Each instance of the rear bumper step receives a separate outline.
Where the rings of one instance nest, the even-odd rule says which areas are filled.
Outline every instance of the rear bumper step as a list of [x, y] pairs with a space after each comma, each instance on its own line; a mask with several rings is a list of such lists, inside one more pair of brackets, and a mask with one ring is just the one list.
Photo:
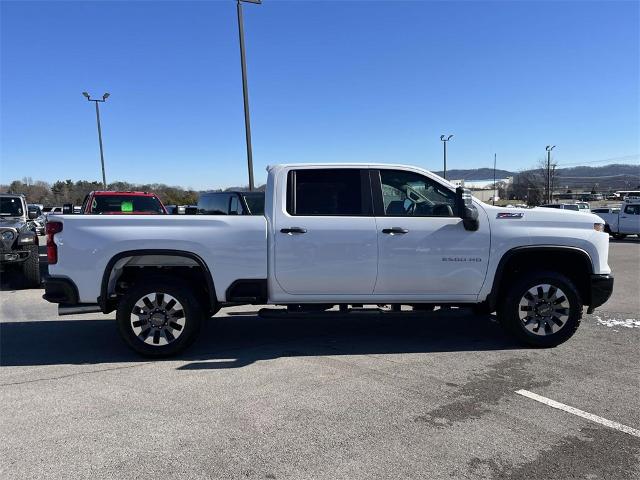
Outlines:
[[97, 304], [68, 304], [62, 303], [58, 305], [58, 315], [60, 316], [78, 314], [97, 313], [101, 313], [102, 311], [101, 307]]

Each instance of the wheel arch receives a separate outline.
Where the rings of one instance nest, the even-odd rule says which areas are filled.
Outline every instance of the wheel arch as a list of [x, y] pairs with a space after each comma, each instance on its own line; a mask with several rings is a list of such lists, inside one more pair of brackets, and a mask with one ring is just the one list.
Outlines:
[[[205, 261], [195, 253], [181, 250], [163, 249], [140, 249], [120, 252], [112, 257], [107, 263], [103, 273], [100, 290], [100, 295], [96, 301], [104, 313], [108, 313], [112, 311], [117, 307], [117, 303], [111, 297], [112, 292], [111, 287], [117, 279], [112, 277], [114, 270], [119, 270], [116, 266], [118, 262], [127, 259], [133, 259], [147, 257], [160, 257], [188, 259], [201, 269], [206, 282], [206, 289], [208, 296], [210, 310], [215, 311], [217, 303], [217, 296], [214, 281], [210, 270]], [[120, 268], [128, 264], [124, 263]]]
[[593, 272], [593, 265], [590, 255], [584, 250], [579, 247], [547, 245], [545, 246], [523, 246], [510, 249], [503, 255], [498, 264], [491, 289], [488, 298], [488, 303], [491, 311], [495, 311], [498, 301], [505, 285], [509, 283], [510, 278], [515, 277], [516, 273], [525, 268], [541, 268], [547, 270], [552, 270], [567, 276], [575, 283], [582, 298], [583, 304], [589, 305], [591, 292], [589, 287], [590, 277]]

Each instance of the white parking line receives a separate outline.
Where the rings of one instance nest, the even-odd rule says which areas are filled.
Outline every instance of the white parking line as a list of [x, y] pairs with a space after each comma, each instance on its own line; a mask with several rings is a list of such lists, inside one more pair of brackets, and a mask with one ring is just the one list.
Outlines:
[[521, 389], [515, 392], [516, 393], [557, 409], [559, 409], [594, 422], [623, 432], [640, 438], [640, 430], [615, 422], [561, 403], [526, 390]]

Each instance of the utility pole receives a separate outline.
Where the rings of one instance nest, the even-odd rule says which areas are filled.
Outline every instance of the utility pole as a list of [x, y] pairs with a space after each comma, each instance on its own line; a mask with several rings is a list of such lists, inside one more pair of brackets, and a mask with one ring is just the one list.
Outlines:
[[103, 189], [106, 190], [107, 188], [105, 170], [103, 149], [103, 145], [101, 129], [101, 125], [99, 109], [99, 103], [104, 103], [110, 95], [109, 93], [104, 93], [101, 99], [92, 99], [87, 92], [82, 92], [82, 94], [87, 100], [95, 103], [98, 134], [100, 154], [101, 161], [102, 177]]
[[249, 190], [253, 191], [255, 187], [254, 182], [253, 166], [250, 123], [248, 89], [245, 52], [244, 31], [243, 22], [242, 1], [255, 4], [261, 4], [261, 0], [237, 0], [237, 12], [241, 62], [243, 94], [245, 125], [245, 130], [247, 157], [247, 161], [249, 181]]
[[498, 154], [494, 153], [494, 157], [493, 174], [493, 185], [494, 193], [493, 200], [492, 204], [495, 205], [495, 198], [497, 194], [496, 191], [497, 191], [496, 186], [496, 167], [497, 155]]
[[446, 181], [447, 175], [446, 173], [447, 169], [447, 142], [453, 137], [452, 133], [451, 135], [445, 136], [446, 135], [441, 135], [440, 139], [443, 143], [443, 177]]
[[552, 173], [551, 166], [551, 151], [557, 146], [553, 145], [554, 146], [547, 145], [545, 149], [546, 149], [547, 153], [547, 203], [552, 203], [551, 182], [551, 177]]

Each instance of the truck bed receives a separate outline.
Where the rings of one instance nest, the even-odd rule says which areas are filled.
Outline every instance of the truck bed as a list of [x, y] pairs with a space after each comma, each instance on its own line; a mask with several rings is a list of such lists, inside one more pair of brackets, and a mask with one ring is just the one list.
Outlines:
[[199, 256], [214, 276], [216, 295], [219, 301], [224, 301], [224, 292], [235, 279], [267, 279], [267, 225], [264, 216], [211, 216], [205, 215], [183, 216], [155, 215], [125, 215], [111, 216], [89, 215], [59, 215], [55, 220], [63, 223], [63, 231], [55, 235], [55, 241], [58, 246], [58, 263], [49, 266], [50, 275], [72, 277], [77, 285], [80, 303], [96, 303], [100, 293], [100, 282], [95, 280], [102, 278], [107, 265], [116, 255], [128, 252], [151, 250], [182, 251]]

